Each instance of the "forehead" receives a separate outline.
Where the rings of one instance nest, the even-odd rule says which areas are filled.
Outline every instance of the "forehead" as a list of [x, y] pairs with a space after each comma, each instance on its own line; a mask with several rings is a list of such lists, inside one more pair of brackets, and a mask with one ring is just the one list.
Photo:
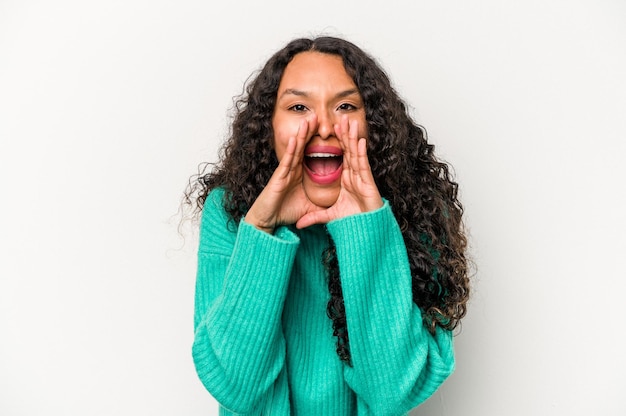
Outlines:
[[280, 83], [279, 90], [301, 86], [323, 86], [342, 88], [351, 87], [355, 86], [354, 82], [345, 70], [342, 58], [338, 55], [334, 55], [317, 52], [303, 52], [294, 56], [291, 61], [286, 67]]

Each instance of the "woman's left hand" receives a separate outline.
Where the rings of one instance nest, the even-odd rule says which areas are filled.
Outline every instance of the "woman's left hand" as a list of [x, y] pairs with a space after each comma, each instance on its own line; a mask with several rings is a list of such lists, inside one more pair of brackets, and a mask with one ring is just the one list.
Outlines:
[[314, 224], [324, 224], [336, 219], [351, 215], [375, 210], [383, 206], [383, 202], [373, 177], [367, 154], [367, 144], [365, 138], [358, 138], [358, 120], [349, 121], [347, 116], [343, 116], [339, 124], [334, 125], [335, 133], [340, 142], [343, 152], [343, 163], [341, 181], [341, 188], [337, 200], [333, 205], [326, 209], [310, 212], [299, 219], [296, 224], [297, 228], [304, 228]]

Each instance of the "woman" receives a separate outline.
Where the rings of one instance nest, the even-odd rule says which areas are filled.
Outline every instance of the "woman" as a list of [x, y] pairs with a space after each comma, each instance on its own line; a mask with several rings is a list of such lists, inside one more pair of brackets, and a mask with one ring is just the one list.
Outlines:
[[186, 191], [186, 200], [202, 212], [197, 278], [193, 356], [199, 378], [220, 405], [220, 415], [403, 415], [431, 396], [453, 370], [454, 360], [451, 331], [465, 314], [469, 288], [461, 205], [447, 165], [437, 160], [422, 128], [413, 122], [384, 72], [370, 56], [348, 41], [331, 37], [293, 40], [271, 57], [238, 102], [230, 136], [222, 150], [220, 162], [209, 172], [202, 172]]

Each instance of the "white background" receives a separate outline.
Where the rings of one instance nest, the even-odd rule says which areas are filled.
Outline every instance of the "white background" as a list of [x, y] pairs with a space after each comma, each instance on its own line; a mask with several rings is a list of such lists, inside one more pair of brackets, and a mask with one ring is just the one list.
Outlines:
[[456, 168], [471, 237], [471, 254], [478, 266], [469, 313], [456, 340], [458, 370], [435, 395], [412, 415], [625, 415], [626, 362], [623, 311], [626, 274], [624, 160], [626, 145], [626, 1], [405, 1], [232, 2], [143, 0], [107, 1], [36, 1], [0, 0], [0, 245], [0, 415], [216, 415], [216, 404], [196, 378], [191, 358], [193, 293], [197, 236], [190, 223], [178, 234], [178, 205], [188, 178], [202, 161], [215, 161], [217, 148], [227, 129], [227, 111], [249, 74], [292, 37], [322, 34], [345, 36], [378, 58], [443, 157]]

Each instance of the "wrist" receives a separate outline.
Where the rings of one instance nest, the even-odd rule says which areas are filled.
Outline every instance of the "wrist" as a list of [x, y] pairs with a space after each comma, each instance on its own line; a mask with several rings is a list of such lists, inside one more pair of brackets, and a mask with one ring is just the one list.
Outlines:
[[254, 215], [249, 212], [244, 218], [244, 221], [249, 224], [254, 226], [256, 228], [269, 234], [273, 234], [275, 229], [274, 225], [269, 224], [266, 222], [259, 221]]

